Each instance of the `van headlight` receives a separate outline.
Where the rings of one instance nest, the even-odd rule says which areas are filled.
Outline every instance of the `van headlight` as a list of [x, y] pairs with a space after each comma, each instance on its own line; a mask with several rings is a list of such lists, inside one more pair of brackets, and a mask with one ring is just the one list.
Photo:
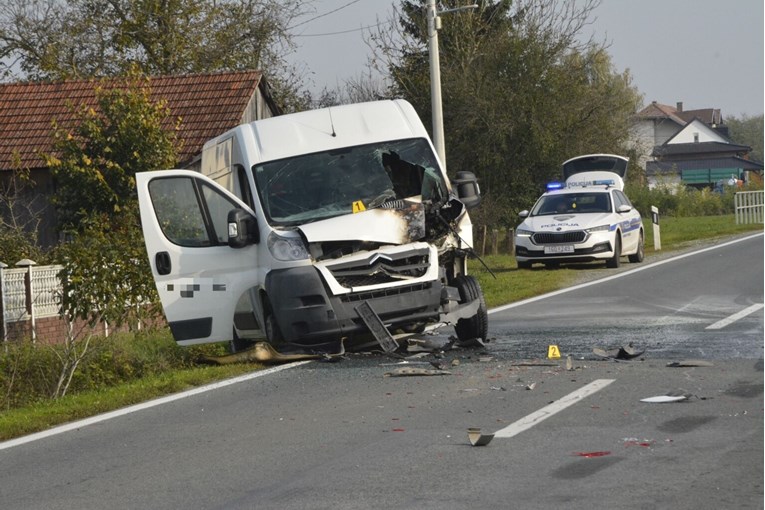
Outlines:
[[521, 229], [517, 229], [516, 231], [516, 235], [519, 236], [528, 237], [534, 234], [534, 232], [529, 230]]
[[586, 228], [586, 232], [591, 233], [609, 231], [610, 229], [610, 225], [603, 225], [601, 226], [595, 227], [587, 229]]
[[267, 245], [270, 252], [274, 258], [280, 261], [290, 261], [301, 260], [311, 258], [305, 245], [299, 236], [291, 236], [289, 237], [280, 235], [272, 231], [267, 238]]

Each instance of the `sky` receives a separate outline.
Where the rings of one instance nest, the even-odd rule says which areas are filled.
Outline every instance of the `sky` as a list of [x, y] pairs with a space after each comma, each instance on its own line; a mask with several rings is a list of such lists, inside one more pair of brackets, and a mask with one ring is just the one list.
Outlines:
[[[764, 79], [763, 0], [603, 0], [594, 12], [595, 19], [587, 29], [597, 41], [606, 41], [616, 71], [620, 73], [628, 69], [638, 90], [644, 95], [644, 105], [654, 101], [673, 106], [682, 101], [684, 110], [708, 108], [719, 108], [724, 116], [763, 115]], [[294, 21], [302, 24], [292, 30], [298, 49], [288, 60], [307, 72], [307, 83], [313, 92], [341, 87], [346, 80], [366, 74], [366, 64], [371, 51], [364, 41], [364, 28], [388, 22], [393, 6], [400, 3], [387, 0], [312, 0], [312, 11]]]

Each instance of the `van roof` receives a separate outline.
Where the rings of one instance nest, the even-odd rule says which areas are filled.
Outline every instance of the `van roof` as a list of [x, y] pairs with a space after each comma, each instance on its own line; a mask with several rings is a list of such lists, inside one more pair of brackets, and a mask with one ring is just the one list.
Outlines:
[[[277, 160], [293, 156], [389, 140], [413, 138], [428, 138], [427, 133], [413, 107], [406, 100], [385, 100], [370, 102], [336, 106], [274, 117], [253, 122], [246, 125], [251, 131], [254, 148], [253, 161], [261, 162]], [[217, 143], [219, 139], [230, 136], [230, 132], [207, 143]]]

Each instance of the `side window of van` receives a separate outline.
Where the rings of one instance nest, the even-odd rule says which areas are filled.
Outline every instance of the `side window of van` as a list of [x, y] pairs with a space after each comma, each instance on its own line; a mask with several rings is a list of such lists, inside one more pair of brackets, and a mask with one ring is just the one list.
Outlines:
[[164, 235], [175, 245], [190, 247], [203, 247], [227, 244], [227, 216], [229, 211], [238, 206], [215, 189], [203, 184], [199, 185], [191, 177], [169, 177], [153, 179], [149, 184], [149, 191], [157, 219]]

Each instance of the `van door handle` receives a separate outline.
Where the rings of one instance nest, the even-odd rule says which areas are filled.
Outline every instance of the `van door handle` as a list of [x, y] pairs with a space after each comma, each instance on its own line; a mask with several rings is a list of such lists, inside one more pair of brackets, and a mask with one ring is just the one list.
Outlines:
[[168, 252], [165, 251], [156, 253], [155, 258], [155, 264], [158, 275], [166, 275], [170, 273], [172, 266], [170, 257]]

